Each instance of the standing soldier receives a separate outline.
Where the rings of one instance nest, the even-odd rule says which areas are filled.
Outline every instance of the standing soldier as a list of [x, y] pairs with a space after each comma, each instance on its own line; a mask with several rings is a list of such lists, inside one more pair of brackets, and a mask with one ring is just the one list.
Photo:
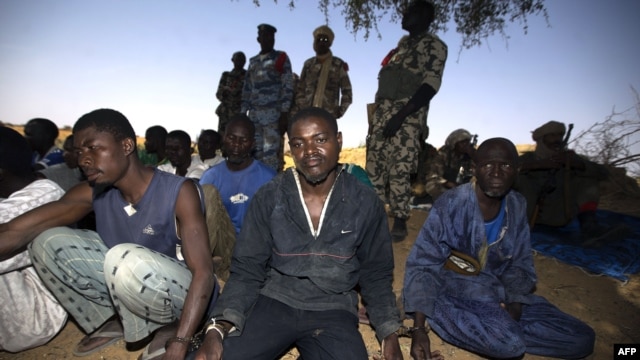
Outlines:
[[348, 64], [338, 57], [334, 57], [330, 49], [334, 39], [334, 33], [328, 26], [324, 25], [315, 29], [313, 33], [314, 40], [313, 47], [317, 55], [305, 61], [295, 92], [294, 114], [300, 109], [308, 107], [319, 107], [328, 111], [338, 119], [343, 116], [352, 102], [352, 89], [348, 73]]
[[246, 71], [244, 67], [247, 58], [243, 52], [239, 51], [233, 54], [231, 59], [234, 65], [233, 70], [223, 72], [220, 80], [216, 94], [216, 98], [220, 101], [220, 105], [215, 109], [218, 116], [218, 133], [223, 133], [226, 125], [233, 116], [240, 113], [243, 87]]
[[407, 235], [406, 221], [410, 212], [410, 175], [417, 171], [417, 162], [422, 140], [427, 130], [426, 119], [430, 101], [439, 89], [447, 55], [447, 45], [436, 36], [427, 31], [434, 18], [434, 8], [432, 4], [423, 0], [414, 0], [403, 14], [402, 28], [410, 33], [400, 40], [397, 48], [391, 51], [384, 60], [378, 77], [379, 85], [376, 95], [375, 108], [368, 135], [366, 168], [378, 196], [389, 205], [394, 221], [391, 234], [394, 241], [402, 241]]
[[247, 114], [255, 126], [255, 158], [262, 161], [277, 171], [281, 168], [283, 160], [278, 154], [281, 140], [281, 129], [285, 129], [293, 95], [293, 79], [290, 61], [286, 53], [282, 51], [274, 50], [276, 28], [267, 24], [260, 24], [258, 28], [258, 41], [261, 47], [260, 53], [250, 59], [243, 89], [241, 113]]

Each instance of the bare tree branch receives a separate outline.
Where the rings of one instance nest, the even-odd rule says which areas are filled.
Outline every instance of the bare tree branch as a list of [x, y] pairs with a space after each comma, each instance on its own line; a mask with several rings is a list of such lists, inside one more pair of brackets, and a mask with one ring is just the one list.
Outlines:
[[640, 120], [640, 97], [635, 88], [630, 87], [635, 99], [635, 105], [618, 113], [613, 107], [611, 114], [607, 116], [603, 122], [596, 122], [587, 129], [582, 131], [571, 141], [577, 152], [586, 156], [593, 161], [613, 166], [624, 166], [628, 173], [636, 177], [640, 176], [640, 154], [633, 153], [638, 151], [637, 146], [640, 142]]

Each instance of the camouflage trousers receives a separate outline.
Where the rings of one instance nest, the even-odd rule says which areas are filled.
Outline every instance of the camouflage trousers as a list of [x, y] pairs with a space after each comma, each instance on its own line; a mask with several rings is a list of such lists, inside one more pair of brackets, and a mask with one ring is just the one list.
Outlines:
[[277, 108], [265, 108], [261, 109], [250, 110], [248, 115], [255, 126], [255, 152], [254, 157], [263, 162], [272, 168], [277, 171], [281, 168], [283, 161], [279, 154], [282, 138], [279, 132], [279, 120], [281, 113]]
[[230, 116], [226, 116], [228, 115], [226, 114], [222, 115], [219, 115], [218, 118], [218, 127], [217, 132], [221, 134], [221, 136], [226, 128], [226, 127], [231, 118]]
[[403, 124], [394, 137], [386, 139], [382, 136], [382, 132], [389, 118], [399, 110], [405, 103], [383, 101], [376, 109], [371, 123], [367, 140], [366, 163], [366, 169], [375, 191], [381, 200], [389, 205], [391, 214], [395, 217], [408, 218], [410, 214], [411, 180], [411, 174], [416, 172], [418, 156], [420, 149], [421, 133], [423, 126], [425, 113], [423, 109], [406, 118]]

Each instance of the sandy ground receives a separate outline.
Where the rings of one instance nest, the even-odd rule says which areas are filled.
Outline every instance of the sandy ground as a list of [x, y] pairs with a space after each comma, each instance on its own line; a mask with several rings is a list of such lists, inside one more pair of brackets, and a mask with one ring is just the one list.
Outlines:
[[[597, 336], [595, 351], [593, 359], [612, 359], [613, 343], [640, 343], [640, 278], [638, 274], [631, 276], [630, 281], [625, 284], [612, 278], [587, 274], [579, 268], [564, 264], [554, 259], [540, 255], [535, 255], [535, 264], [539, 277], [537, 293], [547, 298], [561, 309], [583, 320], [595, 329]], [[73, 359], [72, 349], [84, 335], [71, 320], [59, 335], [48, 344], [35, 349], [16, 354], [0, 352], [0, 359]], [[403, 242], [394, 244], [394, 256], [396, 261], [394, 290], [399, 297], [402, 286], [405, 260], [419, 230], [427, 216], [426, 212], [414, 210], [409, 222], [409, 237]], [[141, 351], [127, 351], [122, 340], [86, 358], [116, 360], [135, 359]], [[465, 360], [482, 358], [445, 343], [433, 333], [431, 333], [432, 348], [442, 351], [448, 359]], [[379, 353], [379, 345], [370, 326], [361, 325], [361, 331], [371, 356]], [[410, 338], [401, 338], [401, 345], [405, 359], [409, 359]], [[294, 350], [281, 358], [288, 360], [297, 359], [297, 354]], [[526, 355], [523, 359], [545, 359], [537, 356]], [[406, 325], [410, 326], [411, 322], [406, 320]]]
[[[539, 279], [536, 293], [545, 297], [562, 310], [579, 318], [595, 329], [597, 335], [593, 360], [611, 359], [614, 343], [640, 343], [640, 274], [632, 275], [626, 284], [608, 277], [591, 275], [579, 268], [565, 264], [554, 259], [536, 254], [534, 258]], [[75, 359], [72, 350], [84, 334], [70, 320], [61, 333], [45, 346], [15, 354], [0, 352], [0, 360], [9, 359]], [[394, 273], [394, 291], [399, 297], [402, 286], [405, 261], [419, 230], [427, 216], [427, 212], [414, 210], [408, 223], [409, 235], [403, 242], [394, 244], [394, 254], [396, 266]], [[127, 351], [124, 341], [120, 341], [84, 359], [135, 360], [142, 350]], [[624, 196], [610, 190], [604, 200], [612, 210], [621, 211], [627, 210], [638, 217], [638, 197]], [[432, 332], [430, 336], [433, 350], [439, 350], [449, 359], [460, 360], [483, 359], [478, 356], [445, 343]], [[370, 326], [361, 325], [361, 332], [371, 356], [379, 354], [379, 345]], [[405, 359], [409, 359], [410, 338], [401, 338], [400, 342]], [[281, 359], [292, 360], [297, 358], [296, 350], [292, 350]], [[355, 161], [349, 158], [349, 152], [345, 151], [343, 161], [361, 163], [360, 158]], [[525, 355], [524, 359], [545, 359], [542, 357]], [[622, 185], [616, 184], [612, 187], [619, 190]], [[405, 325], [411, 326], [411, 322], [406, 320]]]

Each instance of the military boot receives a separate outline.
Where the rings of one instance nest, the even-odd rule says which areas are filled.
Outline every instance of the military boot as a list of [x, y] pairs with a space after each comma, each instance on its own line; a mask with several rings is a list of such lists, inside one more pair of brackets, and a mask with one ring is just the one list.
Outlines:
[[399, 242], [403, 241], [408, 234], [407, 226], [406, 223], [406, 219], [398, 217], [395, 217], [394, 220], [393, 226], [391, 232], [392, 240], [395, 242]]

